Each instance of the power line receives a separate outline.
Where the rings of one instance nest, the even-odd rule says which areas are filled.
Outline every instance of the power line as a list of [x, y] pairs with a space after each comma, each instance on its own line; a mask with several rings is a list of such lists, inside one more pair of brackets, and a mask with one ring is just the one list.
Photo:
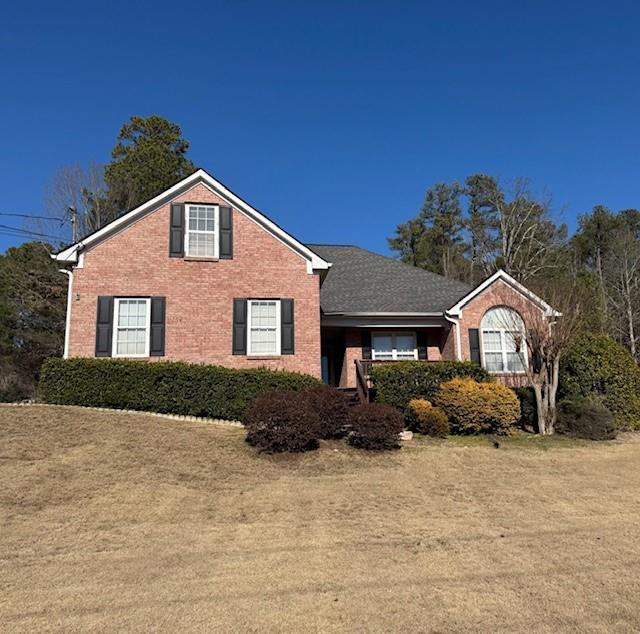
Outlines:
[[66, 218], [62, 218], [52, 216], [33, 214], [26, 214], [7, 212], [0, 212], [0, 216], [6, 216], [28, 218], [35, 219], [58, 220], [62, 222], [66, 222]]
[[49, 234], [32, 231], [27, 230], [9, 226], [8, 225], [0, 224], [0, 229], [6, 234], [11, 231], [10, 235], [18, 236], [22, 235], [42, 237], [63, 241], [65, 239], [59, 236], [54, 236]]

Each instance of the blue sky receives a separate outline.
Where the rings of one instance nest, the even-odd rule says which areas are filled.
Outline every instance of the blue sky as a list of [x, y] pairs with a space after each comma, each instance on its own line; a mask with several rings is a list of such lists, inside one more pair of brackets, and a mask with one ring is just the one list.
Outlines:
[[[427, 186], [484, 171], [505, 180], [529, 176], [536, 190], [551, 193], [556, 216], [574, 226], [576, 215], [601, 202], [615, 209], [640, 206], [640, 7], [634, 2], [309, 2], [249, 2], [170, 3], [159, 1], [152, 3], [9, 3], [3, 9], [0, 30], [1, 93], [0, 212], [43, 213], [43, 190], [57, 168], [71, 163], [108, 162], [120, 125], [132, 115], [160, 114], [180, 124], [191, 143], [190, 157], [303, 241], [355, 243], [383, 252], [396, 224], [417, 213]], [[0, 252], [18, 239], [0, 235]], [[2, 217], [0, 223], [18, 225], [17, 219]]]

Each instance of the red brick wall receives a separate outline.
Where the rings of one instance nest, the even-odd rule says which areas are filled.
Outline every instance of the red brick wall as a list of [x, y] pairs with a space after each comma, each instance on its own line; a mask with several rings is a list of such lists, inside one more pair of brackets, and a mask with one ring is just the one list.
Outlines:
[[342, 374], [340, 380], [339, 387], [357, 387], [356, 375], [355, 360], [362, 358], [362, 349], [361, 330], [356, 328], [347, 328], [345, 331], [345, 349], [344, 360], [342, 368]]
[[[73, 294], [69, 348], [70, 356], [94, 356], [97, 296], [101, 295], [166, 296], [166, 312], [165, 356], [153, 359], [209, 363], [239, 368], [268, 367], [320, 375], [320, 335], [319, 276], [307, 273], [306, 261], [238, 210], [233, 210], [233, 260], [193, 261], [168, 257], [169, 203], [90, 250], [84, 256], [84, 268], [74, 268]], [[234, 297], [293, 298], [295, 310], [295, 354], [269, 358], [232, 355], [232, 303]], [[174, 199], [179, 202], [201, 202], [227, 204], [201, 183]]]

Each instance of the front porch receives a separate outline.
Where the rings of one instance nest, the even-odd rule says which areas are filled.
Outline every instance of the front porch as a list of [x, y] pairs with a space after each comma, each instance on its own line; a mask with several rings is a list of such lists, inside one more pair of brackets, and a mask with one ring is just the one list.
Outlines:
[[429, 362], [456, 358], [453, 330], [450, 324], [436, 323], [432, 325], [422, 325], [418, 327], [391, 327], [383, 325], [378, 326], [354, 327], [323, 326], [321, 339], [322, 377], [324, 382], [334, 387], [354, 389], [358, 387], [358, 369], [368, 377], [371, 364], [407, 360], [412, 360]]
[[[322, 355], [322, 380], [329, 385], [357, 393], [361, 402], [368, 402], [374, 395], [375, 386], [371, 379], [371, 367], [377, 364], [411, 360], [429, 363], [444, 360], [457, 360], [455, 327], [448, 323], [440, 323], [431, 325], [415, 327], [389, 327], [384, 325], [360, 327], [347, 326], [343, 327], [333, 326], [323, 327], [321, 343]], [[514, 388], [527, 385], [527, 376], [521, 372], [491, 372], [495, 379], [506, 386]], [[473, 355], [460, 354], [463, 359], [469, 359]], [[473, 360], [481, 363], [482, 355], [478, 354], [478, 358]]]

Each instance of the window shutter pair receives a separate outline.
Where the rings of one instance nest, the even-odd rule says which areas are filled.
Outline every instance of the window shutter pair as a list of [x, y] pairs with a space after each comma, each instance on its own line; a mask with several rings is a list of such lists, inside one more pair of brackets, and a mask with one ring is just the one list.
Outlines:
[[[170, 207], [169, 250], [170, 257], [184, 257], [185, 249], [184, 241], [185, 231], [185, 205], [178, 203], [172, 203]], [[219, 242], [219, 259], [233, 259], [233, 215], [231, 207], [225, 207], [219, 206], [219, 234], [218, 238]]]
[[[233, 301], [233, 318], [232, 355], [247, 355], [248, 328], [248, 312], [247, 308], [248, 302], [247, 298], [235, 298]], [[292, 355], [295, 353], [294, 318], [294, 299], [280, 299], [281, 313], [280, 317], [281, 333], [281, 355]]]
[[[96, 342], [95, 357], [112, 357], [113, 334], [114, 296], [99, 296], [97, 303]], [[165, 356], [165, 337], [166, 303], [165, 297], [151, 297], [150, 306], [151, 313], [150, 318], [150, 352], [150, 356]]]

